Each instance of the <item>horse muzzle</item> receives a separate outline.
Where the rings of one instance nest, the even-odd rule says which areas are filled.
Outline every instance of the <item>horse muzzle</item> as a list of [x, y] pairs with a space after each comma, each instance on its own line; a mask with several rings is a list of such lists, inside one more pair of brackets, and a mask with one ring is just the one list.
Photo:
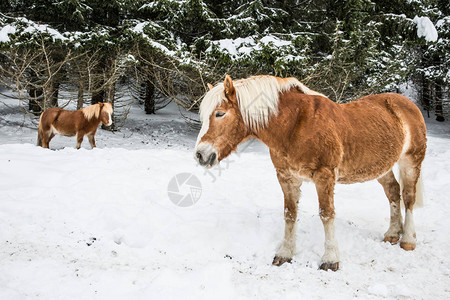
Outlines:
[[218, 163], [218, 157], [217, 152], [212, 144], [200, 143], [196, 148], [195, 154], [195, 158], [201, 166], [203, 166], [207, 168], [211, 168], [212, 167]]

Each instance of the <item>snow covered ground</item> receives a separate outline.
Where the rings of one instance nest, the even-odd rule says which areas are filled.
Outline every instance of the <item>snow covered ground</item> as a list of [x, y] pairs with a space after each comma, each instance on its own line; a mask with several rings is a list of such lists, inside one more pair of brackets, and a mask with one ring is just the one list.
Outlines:
[[[154, 116], [146, 116], [141, 108], [134, 106], [128, 124], [119, 132], [113, 133], [101, 130], [96, 134], [98, 149], [88, 150], [88, 141], [83, 142], [84, 149], [74, 150], [75, 138], [55, 137], [51, 144], [53, 151], [36, 147], [36, 126], [17, 112], [0, 104], [0, 299], [304, 299], [450, 299], [450, 123], [437, 123], [427, 120], [429, 131], [428, 152], [423, 166], [425, 191], [423, 208], [414, 211], [418, 243], [415, 252], [405, 252], [398, 246], [381, 242], [389, 221], [389, 205], [378, 182], [337, 186], [335, 196], [337, 214], [336, 230], [341, 256], [341, 269], [336, 272], [318, 271], [318, 263], [323, 252], [324, 233], [318, 214], [318, 205], [313, 184], [305, 182], [300, 203], [296, 254], [292, 263], [277, 267], [271, 265], [272, 258], [281, 240], [284, 226], [282, 195], [266, 147], [256, 142], [245, 145], [217, 168], [207, 172], [195, 163], [192, 152], [197, 132], [178, 119], [177, 108], [170, 107]], [[201, 197], [195, 205], [188, 207], [175, 206], [168, 198], [168, 183], [178, 173], [193, 173], [202, 184]]]

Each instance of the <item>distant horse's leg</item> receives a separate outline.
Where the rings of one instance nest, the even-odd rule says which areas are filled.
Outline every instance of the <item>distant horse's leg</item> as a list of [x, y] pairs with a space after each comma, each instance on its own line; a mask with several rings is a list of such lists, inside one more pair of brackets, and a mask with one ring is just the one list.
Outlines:
[[277, 176], [283, 192], [284, 194], [284, 207], [285, 229], [285, 234], [284, 239], [273, 260], [273, 265], [279, 266], [286, 262], [291, 262], [293, 256], [295, 251], [296, 243], [296, 231], [295, 227], [297, 216], [297, 206], [300, 195], [300, 187], [302, 182], [301, 179], [288, 175], [283, 175], [277, 171]]
[[332, 269], [330, 270], [336, 271], [339, 267], [339, 254], [338, 245], [334, 233], [334, 219], [335, 215], [334, 206], [334, 197], [335, 175], [334, 169], [321, 168], [314, 173], [313, 178], [317, 191], [319, 202], [319, 214], [324, 227], [325, 235], [325, 252], [321, 260], [320, 269], [327, 270]]
[[389, 172], [382, 177], [377, 180], [383, 187], [386, 195], [389, 200], [390, 206], [390, 225], [387, 231], [384, 236], [384, 241], [389, 242], [393, 244], [397, 243], [403, 231], [402, 218], [400, 207], [400, 187], [391, 169]]
[[78, 132], [77, 135], [77, 142], [76, 149], [80, 149], [82, 141], [83, 141], [84, 136], [85, 135]]
[[48, 143], [50, 143], [50, 141], [54, 138], [55, 134], [56, 133], [51, 132], [49, 135], [48, 139]]
[[41, 143], [43, 148], [49, 148], [50, 137], [52, 133], [50, 132], [52, 131], [42, 131], [41, 136]]
[[420, 176], [421, 166], [420, 164], [414, 164], [410, 158], [407, 157], [399, 161], [400, 176], [403, 187], [402, 194], [403, 201], [405, 205], [405, 215], [404, 230], [403, 235], [400, 242], [400, 246], [405, 250], [414, 250], [416, 245], [416, 236], [414, 223], [413, 218], [413, 210], [414, 204], [416, 200], [416, 185], [418, 181]]
[[41, 146], [42, 148], [42, 137], [43, 133], [42, 133], [41, 129], [38, 129], [38, 133], [37, 146]]
[[88, 134], [88, 136], [89, 142], [92, 148], [95, 148], [96, 146], [94, 137], [95, 133], [90, 133], [92, 134]]

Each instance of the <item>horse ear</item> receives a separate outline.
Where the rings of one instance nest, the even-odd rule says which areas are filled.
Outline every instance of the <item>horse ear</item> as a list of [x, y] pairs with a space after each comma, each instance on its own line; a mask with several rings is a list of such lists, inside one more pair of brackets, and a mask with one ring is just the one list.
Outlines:
[[210, 90], [214, 88], [214, 86], [212, 84], [208, 83], [207, 84], [207, 85], [209, 89]]
[[226, 75], [224, 83], [225, 94], [228, 95], [232, 95], [235, 91], [231, 77], [228, 75]]

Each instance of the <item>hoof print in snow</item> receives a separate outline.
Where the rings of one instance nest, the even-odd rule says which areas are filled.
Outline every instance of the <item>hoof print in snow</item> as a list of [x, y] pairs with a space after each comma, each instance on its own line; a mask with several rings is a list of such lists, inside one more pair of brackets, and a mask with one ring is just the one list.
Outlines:
[[231, 261], [232, 258], [233, 257], [227, 254], [223, 257], [225, 258], [229, 258]]
[[275, 256], [273, 260], [272, 265], [279, 266], [280, 266], [285, 263], [288, 262], [288, 263], [292, 263], [292, 258], [288, 258], [284, 257]]
[[86, 243], [87, 246], [91, 246], [97, 239], [94, 237], [89, 238], [89, 241], [87, 242]]
[[319, 268], [319, 269], [327, 271], [329, 270], [336, 271], [339, 269], [339, 262], [335, 262], [337, 263], [322, 263]]

